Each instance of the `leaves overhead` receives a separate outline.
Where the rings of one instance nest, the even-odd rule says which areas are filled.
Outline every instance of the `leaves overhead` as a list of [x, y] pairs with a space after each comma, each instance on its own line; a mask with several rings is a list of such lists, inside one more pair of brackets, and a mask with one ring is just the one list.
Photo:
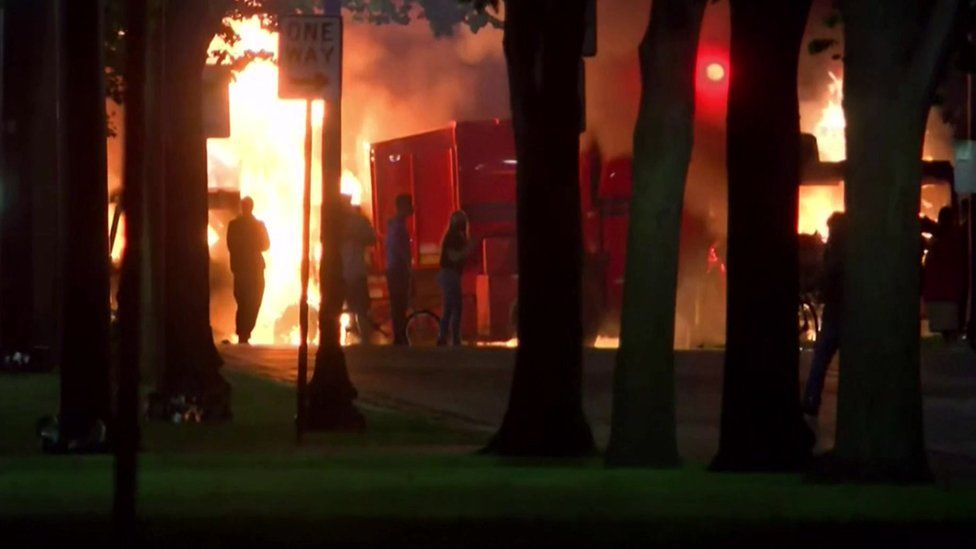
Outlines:
[[[426, 20], [434, 37], [452, 36], [460, 25], [475, 33], [488, 26], [500, 28], [503, 21], [497, 16], [500, 0], [343, 0], [342, 5], [350, 21], [375, 25], [406, 25], [415, 20]], [[263, 27], [273, 31], [277, 29], [279, 14], [321, 13], [323, 1], [319, 0], [195, 0], [209, 2], [214, 22], [213, 35], [221, 38], [225, 46], [209, 52], [211, 59], [236, 71], [242, 70], [252, 61], [259, 59], [273, 60], [272, 52], [251, 50], [236, 54], [230, 50], [241, 40], [229, 22], [259, 17]], [[105, 24], [107, 96], [121, 104], [123, 93], [123, 69], [125, 33], [123, 13], [124, 0], [106, 0], [105, 5]], [[496, 14], [488, 13], [487, 7], [492, 7]]]
[[[842, 47], [840, 41], [835, 38], [820, 37], [812, 39], [807, 46], [807, 50], [810, 55], [815, 55], [820, 54], [832, 49], [839, 49]], [[839, 31], [843, 24], [841, 8], [841, 0], [833, 0], [829, 11], [822, 21], [823, 26], [828, 30]], [[831, 60], [840, 61], [843, 57], [842, 53], [835, 51], [831, 56]]]
[[812, 55], [819, 54], [837, 45], [838, 43], [837, 39], [827, 38], [817, 38], [811, 40], [808, 45], [808, 52]]

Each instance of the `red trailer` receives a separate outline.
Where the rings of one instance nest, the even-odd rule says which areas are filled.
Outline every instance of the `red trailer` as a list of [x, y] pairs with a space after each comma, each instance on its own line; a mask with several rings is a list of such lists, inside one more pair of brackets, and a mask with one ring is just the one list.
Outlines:
[[[395, 196], [406, 192], [414, 197], [415, 214], [407, 224], [412, 236], [415, 287], [414, 308], [440, 313], [440, 296], [435, 279], [439, 263], [441, 239], [452, 211], [462, 209], [469, 215], [472, 238], [481, 242], [479, 253], [469, 261], [461, 280], [465, 303], [462, 328], [466, 340], [504, 341], [514, 337], [514, 310], [517, 298], [516, 198], [514, 141], [510, 121], [457, 122], [446, 128], [373, 144], [371, 148], [373, 221], [381, 240], [375, 250], [371, 288], [378, 318], [388, 318], [383, 242], [387, 224], [395, 212]], [[598, 151], [586, 151], [580, 156], [581, 215], [584, 243], [584, 326], [591, 341], [602, 328], [612, 330], [619, 312], [622, 298], [626, 249], [628, 210], [631, 191], [631, 159], [619, 158], [603, 163]], [[709, 241], [703, 245], [700, 262], [704, 274]], [[683, 234], [694, 235], [699, 226], [688, 221]]]
[[466, 339], [506, 339], [512, 336], [510, 318], [517, 285], [517, 276], [514, 241], [515, 231], [515, 165], [514, 142], [510, 122], [492, 120], [476, 122], [461, 122], [442, 129], [373, 144], [371, 148], [373, 215], [373, 222], [380, 237], [380, 245], [376, 247], [370, 293], [383, 304], [387, 295], [384, 273], [384, 240], [388, 221], [395, 215], [395, 196], [405, 192], [413, 195], [415, 214], [407, 224], [412, 236], [415, 290], [413, 308], [440, 312], [440, 298], [435, 279], [439, 264], [441, 239], [452, 212], [461, 208], [468, 214], [472, 238], [482, 241], [481, 252], [470, 260], [462, 277], [464, 304], [462, 330]]
[[[388, 222], [395, 213], [395, 196], [405, 192], [414, 196], [415, 212], [408, 225], [413, 239], [415, 292], [414, 307], [440, 313], [440, 296], [435, 280], [440, 254], [440, 241], [452, 210], [463, 209], [471, 220], [471, 236], [481, 242], [480, 252], [468, 262], [462, 281], [465, 303], [462, 328], [466, 340], [507, 340], [514, 336], [514, 309], [517, 297], [515, 158], [511, 123], [493, 120], [477, 122], [460, 122], [443, 129], [373, 144], [371, 150], [373, 209], [373, 222], [381, 238], [374, 257], [370, 289], [378, 308], [385, 309], [387, 293], [383, 271], [384, 252], [382, 244]], [[588, 338], [593, 340], [601, 329], [613, 333], [622, 300], [631, 181], [631, 160], [627, 156], [603, 162], [598, 151], [585, 151], [580, 158], [581, 215], [584, 243], [584, 282], [583, 305], [584, 325]], [[682, 233], [699, 253], [689, 255], [687, 261], [695, 263], [695, 267], [682, 265], [685, 274], [699, 269], [701, 278], [708, 276], [708, 248], [713, 242], [702, 224], [686, 216]], [[386, 310], [379, 310], [377, 318], [387, 318]]]

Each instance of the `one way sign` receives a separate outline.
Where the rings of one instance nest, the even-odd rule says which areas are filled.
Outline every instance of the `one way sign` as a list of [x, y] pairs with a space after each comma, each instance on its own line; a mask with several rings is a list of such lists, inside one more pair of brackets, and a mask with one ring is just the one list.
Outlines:
[[342, 22], [340, 17], [316, 16], [301, 15], [281, 17], [279, 37], [279, 97], [283, 99], [324, 99], [328, 101], [339, 101], [341, 93], [342, 53]]

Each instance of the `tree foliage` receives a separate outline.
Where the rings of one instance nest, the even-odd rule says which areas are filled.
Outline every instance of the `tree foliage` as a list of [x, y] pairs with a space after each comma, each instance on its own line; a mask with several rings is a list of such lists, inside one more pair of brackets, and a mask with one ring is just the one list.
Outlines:
[[[408, 25], [414, 20], [426, 20], [435, 38], [452, 36], [460, 25], [476, 33], [485, 27], [500, 28], [502, 24], [501, 18], [485, 9], [489, 4], [497, 11], [499, 0], [343, 0], [343, 7], [353, 22], [377, 25]], [[273, 52], [248, 50], [237, 54], [230, 51], [241, 39], [230, 23], [258, 17], [265, 28], [273, 31], [277, 29], [279, 15], [290, 13], [313, 13], [321, 10], [321, 0], [199, 0], [209, 2], [215, 23], [214, 35], [221, 38], [224, 46], [209, 52], [217, 64], [228, 65], [235, 71], [243, 70], [251, 61], [258, 59], [274, 60]], [[123, 0], [108, 0], [105, 4], [105, 30], [106, 92], [108, 97], [118, 104], [123, 102], [125, 24], [123, 18]]]

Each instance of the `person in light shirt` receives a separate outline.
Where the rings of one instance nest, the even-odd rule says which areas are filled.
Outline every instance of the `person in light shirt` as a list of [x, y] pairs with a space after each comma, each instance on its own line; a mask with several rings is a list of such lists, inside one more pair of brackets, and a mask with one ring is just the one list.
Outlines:
[[376, 244], [376, 237], [371, 224], [358, 207], [352, 204], [350, 197], [342, 195], [345, 199], [346, 215], [343, 225], [342, 256], [343, 275], [345, 291], [345, 300], [351, 315], [352, 322], [363, 344], [369, 344], [371, 322], [369, 318], [370, 302], [365, 255], [365, 249]]

